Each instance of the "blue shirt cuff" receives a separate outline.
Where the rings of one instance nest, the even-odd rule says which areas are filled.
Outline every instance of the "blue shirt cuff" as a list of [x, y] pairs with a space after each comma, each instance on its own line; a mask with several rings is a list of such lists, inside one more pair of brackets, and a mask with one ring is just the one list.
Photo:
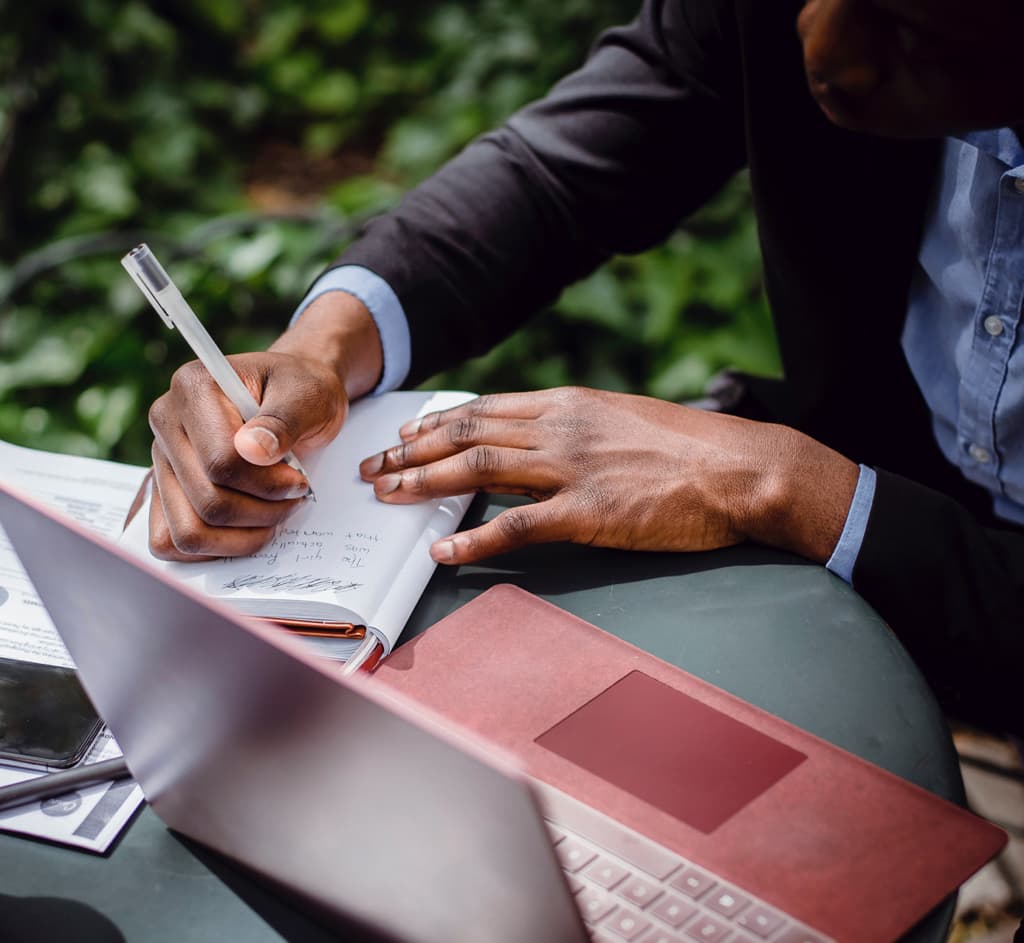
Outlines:
[[403, 383], [410, 369], [411, 351], [410, 335], [406, 315], [399, 299], [388, 283], [371, 270], [356, 265], [344, 265], [325, 272], [313, 285], [292, 316], [290, 324], [294, 323], [311, 303], [323, 294], [333, 291], [344, 291], [359, 299], [367, 308], [379, 332], [383, 350], [383, 374], [372, 395], [396, 389]]
[[858, 481], [844, 527], [833, 553], [826, 564], [827, 569], [848, 583], [852, 585], [852, 574], [864, 537], [875, 492], [876, 472], [872, 469], [860, 464], [860, 472]]

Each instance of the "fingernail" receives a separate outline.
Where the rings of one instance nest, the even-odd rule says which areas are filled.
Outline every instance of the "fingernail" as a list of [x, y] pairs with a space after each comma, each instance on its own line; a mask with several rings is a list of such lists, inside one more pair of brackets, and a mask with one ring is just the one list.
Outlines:
[[404, 424], [399, 430], [399, 434], [402, 439], [406, 439], [414, 436], [418, 433], [423, 419], [414, 419]]
[[268, 457], [274, 457], [279, 453], [280, 449], [279, 441], [276, 435], [269, 430], [263, 427], [251, 427], [242, 431], [242, 434], [260, 449], [264, 451]]
[[364, 460], [362, 467], [363, 473], [369, 475], [374, 475], [378, 473], [384, 465], [385, 453], [381, 452]]
[[437, 562], [448, 562], [454, 558], [455, 550], [455, 546], [453, 540], [442, 540], [432, 545], [430, 552], [431, 557]]
[[308, 483], [304, 481], [289, 490], [286, 496], [289, 499], [307, 498], [310, 494], [310, 487]]
[[378, 494], [388, 494], [396, 490], [401, 483], [402, 479], [401, 475], [397, 474], [388, 474], [378, 479], [376, 483], [376, 490]]

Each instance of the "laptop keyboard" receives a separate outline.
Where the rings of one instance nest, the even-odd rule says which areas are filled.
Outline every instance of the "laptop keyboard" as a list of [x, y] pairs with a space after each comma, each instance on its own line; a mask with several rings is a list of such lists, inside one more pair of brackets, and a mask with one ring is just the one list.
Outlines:
[[595, 943], [695, 943], [826, 943], [829, 939], [733, 884], [656, 844], [564, 794], [541, 785], [545, 821], [580, 912]]

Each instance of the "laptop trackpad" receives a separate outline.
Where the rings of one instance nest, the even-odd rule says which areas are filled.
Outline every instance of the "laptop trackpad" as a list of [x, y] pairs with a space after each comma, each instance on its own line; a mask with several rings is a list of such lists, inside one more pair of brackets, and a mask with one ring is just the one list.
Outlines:
[[804, 754], [635, 669], [535, 739], [538, 744], [706, 834], [711, 832], [807, 758]]

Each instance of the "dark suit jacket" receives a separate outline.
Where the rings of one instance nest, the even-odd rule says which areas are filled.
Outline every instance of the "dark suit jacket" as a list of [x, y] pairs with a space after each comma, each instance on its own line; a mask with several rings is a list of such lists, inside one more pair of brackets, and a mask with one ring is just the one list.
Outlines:
[[634, 24], [604, 34], [586, 65], [500, 129], [476, 142], [405, 199], [396, 211], [372, 222], [340, 261], [375, 270], [394, 287], [409, 317], [413, 349], [412, 384], [454, 362], [487, 349], [612, 254], [639, 251], [660, 241], [741, 167], [750, 168], [768, 291], [785, 367], [785, 382], [757, 385], [758, 407], [879, 471], [875, 501], [853, 583], [898, 633], [949, 709], [977, 722], [1020, 731], [1024, 714], [1013, 687], [1024, 661], [1024, 534], [990, 519], [989, 500], [943, 460], [932, 439], [928, 414], [903, 359], [899, 341], [925, 208], [936, 176], [938, 142], [899, 142], [845, 132], [826, 121], [807, 91], [795, 23], [799, 0], [648, 0]]

